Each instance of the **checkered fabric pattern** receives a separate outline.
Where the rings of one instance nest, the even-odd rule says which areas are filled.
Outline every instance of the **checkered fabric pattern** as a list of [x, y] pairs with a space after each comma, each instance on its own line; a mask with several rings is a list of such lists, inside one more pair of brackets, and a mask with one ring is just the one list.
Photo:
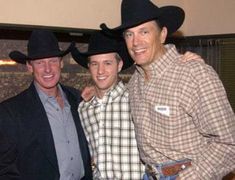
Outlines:
[[135, 137], [134, 126], [130, 113], [129, 96], [128, 92], [121, 80], [115, 87], [105, 94], [101, 100], [95, 97], [89, 102], [81, 102], [78, 109], [84, 130], [90, 146], [91, 153], [97, 168], [94, 171], [94, 179], [115, 180], [139, 180], [143, 177], [144, 167], [141, 163]]
[[230, 171], [235, 170], [235, 118], [234, 113], [229, 103], [223, 86], [216, 73], [211, 67], [200, 61], [193, 61], [183, 62], [180, 60], [181, 56], [177, 51], [174, 45], [166, 45], [167, 52], [159, 59], [153, 62], [150, 66], [150, 80], [146, 81], [144, 77], [144, 71], [138, 66], [128, 85], [130, 97], [131, 108], [136, 130], [136, 136], [140, 152], [141, 159], [147, 163], [161, 163], [173, 160], [178, 160], [187, 158], [192, 159], [192, 166], [180, 173], [181, 180], [186, 179], [195, 180], [201, 179], [206, 180], [213, 179], [220, 179]]

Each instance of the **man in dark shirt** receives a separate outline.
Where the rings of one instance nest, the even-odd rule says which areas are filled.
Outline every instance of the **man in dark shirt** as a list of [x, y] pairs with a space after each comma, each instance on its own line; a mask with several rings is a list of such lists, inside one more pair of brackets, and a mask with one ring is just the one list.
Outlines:
[[28, 54], [26, 55], [18, 51], [14, 51], [10, 53], [10, 58], [21, 64], [26, 64], [28, 71], [33, 75], [33, 81], [28, 89], [16, 96], [5, 101], [0, 104], [0, 125], [1, 131], [7, 135], [16, 145], [18, 154], [17, 165], [22, 180], [88, 180], [92, 179], [90, 161], [91, 163], [87, 142], [82, 128], [77, 110], [80, 99], [80, 94], [73, 88], [65, 86], [59, 83], [61, 72], [63, 65], [62, 57], [70, 52], [72, 45], [66, 51], [61, 51], [58, 45], [58, 41], [52, 32], [44, 30], [34, 30], [31, 35], [28, 44]]

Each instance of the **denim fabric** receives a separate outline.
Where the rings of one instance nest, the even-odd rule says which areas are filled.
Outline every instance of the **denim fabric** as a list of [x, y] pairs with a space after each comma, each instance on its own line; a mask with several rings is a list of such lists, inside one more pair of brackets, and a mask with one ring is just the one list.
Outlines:
[[160, 176], [155, 179], [152, 177], [146, 172], [143, 177], [143, 180], [175, 180], [177, 178], [178, 174], [171, 176], [164, 176], [162, 173], [161, 168], [168, 165], [171, 165], [179, 163], [191, 161], [188, 159], [183, 159], [185, 160], [176, 161], [172, 161], [160, 164], [158, 164], [155, 166], [159, 174], [159, 175]]

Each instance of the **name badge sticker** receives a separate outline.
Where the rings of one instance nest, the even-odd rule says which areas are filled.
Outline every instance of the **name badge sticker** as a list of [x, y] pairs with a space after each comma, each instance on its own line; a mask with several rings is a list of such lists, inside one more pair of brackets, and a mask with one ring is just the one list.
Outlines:
[[170, 115], [170, 107], [169, 106], [161, 105], [156, 105], [155, 107], [155, 111], [161, 114], [169, 117]]

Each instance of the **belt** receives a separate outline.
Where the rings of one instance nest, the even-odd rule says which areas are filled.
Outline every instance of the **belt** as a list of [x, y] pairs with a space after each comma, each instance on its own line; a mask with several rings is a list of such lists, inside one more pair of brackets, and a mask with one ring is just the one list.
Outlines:
[[185, 169], [190, 166], [191, 166], [191, 161], [187, 161], [189, 162], [181, 162], [174, 164], [170, 165], [166, 165], [161, 168], [162, 174], [166, 176], [170, 176], [178, 174], [180, 171]]
[[[161, 173], [165, 176], [173, 176], [177, 174], [181, 171], [185, 169], [190, 166], [191, 166], [191, 161], [188, 161], [184, 162], [177, 162], [173, 164], [165, 165], [161, 166]], [[160, 174], [157, 168], [153, 165], [146, 164], [146, 172], [152, 176], [157, 176], [155, 175]]]

